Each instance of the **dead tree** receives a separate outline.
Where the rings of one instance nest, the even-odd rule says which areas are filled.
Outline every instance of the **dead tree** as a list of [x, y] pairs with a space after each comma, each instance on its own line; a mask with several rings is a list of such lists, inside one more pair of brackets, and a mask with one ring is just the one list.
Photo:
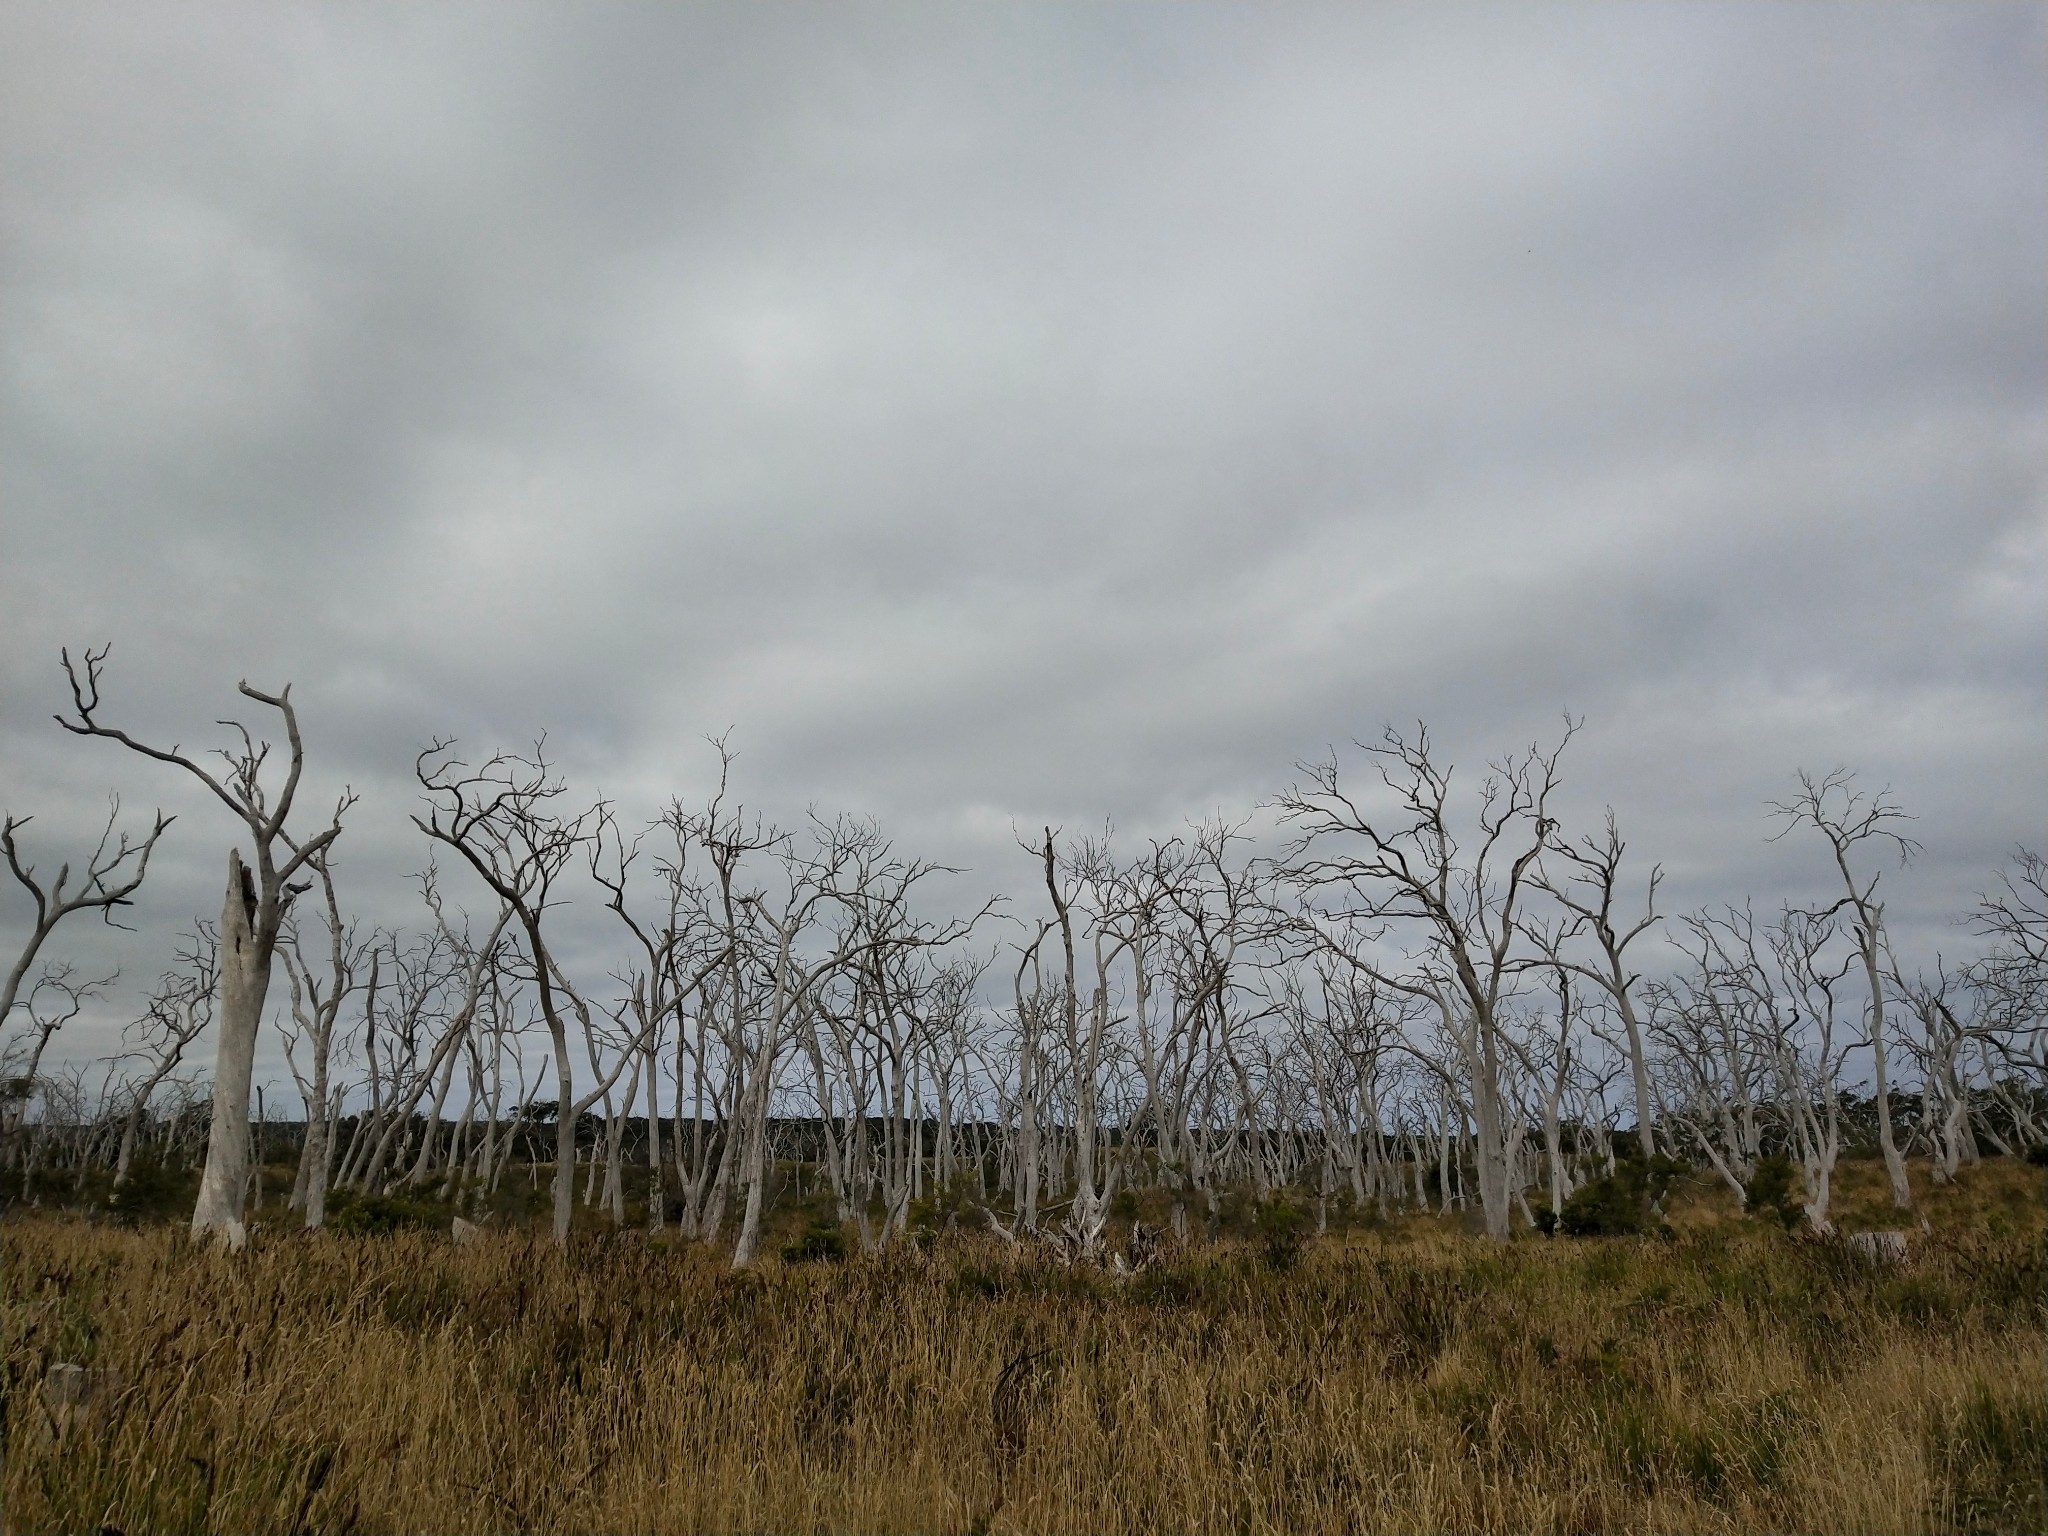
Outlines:
[[[680, 1215], [685, 1236], [710, 1240], [717, 1237], [742, 1167], [744, 1110], [751, 1094], [750, 1068], [755, 1056], [748, 1040], [773, 972], [755, 905], [760, 895], [741, 884], [750, 857], [782, 848], [786, 835], [748, 814], [743, 804], [727, 804], [733, 752], [719, 738], [719, 788], [700, 812], [673, 800], [660, 817], [682, 857], [687, 850], [699, 850], [710, 863], [709, 876], [697, 896], [719, 964], [704, 973], [693, 993], [682, 993], [676, 998], [675, 1163], [681, 1190]], [[691, 1099], [690, 1133], [682, 1135], [686, 1075]], [[695, 995], [694, 1032], [687, 1003]], [[723, 1071], [713, 1076], [714, 1053]]]
[[[1792, 1123], [1806, 1194], [1805, 1215], [1811, 1227], [1822, 1234], [1832, 1230], [1830, 1217], [1831, 1179], [1843, 1143], [1839, 1083], [1853, 1041], [1839, 1038], [1835, 992], [1855, 963], [1853, 955], [1830, 961], [1827, 957], [1836, 924], [1834, 918], [1787, 908], [1768, 937], [1778, 976], [1775, 989], [1754, 961], [1753, 945], [1744, 945], [1752, 959], [1742, 968], [1757, 987], [1758, 1021], [1768, 1023], [1780, 1070], [1780, 1106]], [[1782, 1018], [1777, 999], [1787, 998]]]
[[1852, 869], [1851, 854], [1865, 843], [1892, 845], [1903, 865], [1918, 850], [1918, 844], [1892, 828], [1907, 817], [1884, 790], [1870, 796], [1853, 788], [1854, 775], [1838, 768], [1819, 780], [1802, 769], [1798, 795], [1770, 807], [1786, 824], [1776, 837], [1802, 826], [1812, 827], [1827, 840], [1845, 894], [1823, 913], [1849, 912], [1857, 951], [1866, 978], [1868, 1043], [1871, 1052], [1879, 1143], [1896, 1207], [1911, 1206], [1910, 1186], [1892, 1123], [1887, 1063], [1885, 971], [1889, 955], [1881, 902], [1875, 898], [1880, 872], [1863, 879]]
[[[1624, 851], [1612, 807], [1607, 810], [1604, 841], [1586, 838], [1577, 843], [1553, 835], [1550, 848], [1571, 870], [1564, 882], [1553, 882], [1541, 866], [1533, 884], [1549, 893], [1572, 915], [1561, 932], [1527, 924], [1530, 934], [1555, 964], [1593, 982], [1610, 998], [1623, 1025], [1634, 1093], [1639, 1145], [1646, 1160], [1656, 1155], [1647, 1059], [1634, 994], [1641, 977], [1627, 968], [1626, 952], [1629, 946], [1657, 923], [1656, 898], [1662, 875], [1661, 865], [1650, 868], [1642, 916], [1631, 923], [1614, 912]], [[1563, 944], [1581, 934], [1589, 934], [1598, 946], [1599, 962], [1591, 965], [1564, 957]]]
[[1558, 1002], [1554, 1031], [1531, 1030], [1529, 1040], [1517, 1042], [1510, 1036], [1503, 1037], [1525, 1073], [1538, 1112], [1547, 1172], [1547, 1207], [1554, 1217], [1563, 1211], [1565, 1201], [1573, 1191], [1573, 1182], [1566, 1167], [1563, 1148], [1563, 1119], [1565, 1099], [1581, 1066], [1572, 1040], [1580, 1022], [1581, 1006], [1572, 993], [1572, 970], [1559, 965], [1552, 974]]
[[[1098, 920], [1094, 926], [1095, 985], [1083, 1032], [1077, 972], [1073, 898], [1061, 877], [1052, 828], [1046, 827], [1042, 846], [1027, 850], [1042, 862], [1043, 878], [1054, 911], [1064, 969], [1057, 992], [1057, 1006], [1073, 1080], [1072, 1103], [1076, 1186], [1068, 1225], [1083, 1255], [1092, 1258], [1099, 1243], [1106, 1203], [1113, 1191], [1115, 1170], [1113, 1166], [1106, 1182], [1097, 1180], [1099, 1079], [1110, 1008], [1109, 971], [1131, 942]], [[1085, 844], [1067, 861], [1083, 884], [1113, 885], [1115, 873], [1102, 845]]]
[[35, 905], [35, 919], [17, 958], [0, 985], [0, 1027], [4, 1025], [19, 999], [21, 986], [45, 943], [63, 920], [78, 912], [96, 910], [112, 925], [114, 908], [129, 906], [145, 878], [149, 859], [160, 837], [174, 818], [156, 812], [152, 829], [138, 840], [126, 831], [117, 831], [119, 799], [111, 798], [108, 819], [92, 855], [86, 860], [78, 886], [68, 890], [74, 866], [66, 861], [46, 889], [33, 863], [25, 862], [15, 834], [34, 818], [9, 815], [0, 820], [0, 848], [17, 883], [28, 892]]
[[1968, 1048], [1982, 1038], [1985, 1023], [1970, 1006], [1977, 989], [1966, 986], [1966, 978], [1952, 976], [1938, 954], [1932, 978], [1923, 973], [1908, 982], [1894, 966], [1888, 974], [1898, 996], [1922, 1028], [1919, 1041], [1907, 1041], [1920, 1069], [1923, 1101], [1919, 1127], [1929, 1142], [1932, 1175], [1936, 1183], [1950, 1183], [1963, 1163], [1975, 1164], [1980, 1158], [1969, 1111], [1971, 1093], [1967, 1075]]
[[113, 1188], [119, 1191], [128, 1180], [137, 1141], [152, 1095], [177, 1068], [185, 1052], [212, 1023], [218, 978], [218, 941], [211, 928], [199, 923], [186, 948], [179, 955], [180, 968], [164, 974], [135, 1028], [140, 1034], [140, 1052], [150, 1061], [140, 1080], [127, 1089], [128, 1105], [118, 1146]]
[[[1043, 1042], [1048, 1010], [1039, 952], [1054, 924], [1041, 920], [1031, 944], [1019, 946], [1019, 960], [1013, 981], [1017, 1046], [1016, 1131], [1013, 1144], [1014, 1176], [1018, 1231], [1032, 1234], [1037, 1230], [1040, 1207], [1042, 1165], [1041, 1150], [1041, 1114]], [[1023, 984], [1027, 970], [1034, 978], [1034, 986], [1028, 997]]]
[[472, 941], [466, 919], [459, 932], [450, 920], [431, 872], [423, 882], [423, 898], [434, 915], [436, 930], [455, 962], [451, 977], [455, 1006], [424, 1067], [396, 1118], [407, 1125], [431, 1084], [435, 1093], [425, 1115], [422, 1137], [411, 1168], [400, 1181], [408, 1187], [424, 1183], [433, 1173], [443, 1109], [460, 1055], [468, 1042], [485, 999], [505, 959], [503, 938], [513, 914], [502, 902], [482, 944]]
[[[36, 914], [16, 959], [0, 984], [0, 1031], [18, 1007], [25, 1004], [32, 1020], [26, 1061], [10, 1071], [7, 1060], [16, 1053], [13, 1044], [0, 1044], [0, 1155], [11, 1150], [13, 1137], [35, 1096], [42, 1057], [56, 1031], [77, 1014], [84, 1000], [113, 980], [82, 981], [70, 964], [47, 965], [24, 999], [21, 989], [40, 952], [60, 923], [77, 912], [97, 910], [111, 927], [115, 908], [129, 905], [145, 878], [150, 854], [172, 819], [158, 812], [151, 830], [139, 839], [117, 829], [119, 798], [111, 798], [107, 822], [75, 888], [70, 887], [74, 866], [67, 860], [46, 888], [34, 864], [25, 860], [15, 834], [33, 818], [9, 815], [0, 819], [0, 849], [16, 882], [29, 893]], [[53, 1009], [44, 1004], [57, 998], [64, 1004]]]
[[[1994, 890], [1981, 895], [1969, 921], [1977, 932], [1993, 941], [1991, 950], [1972, 963], [1966, 973], [1980, 1022], [1978, 1041], [1989, 1100], [2007, 1113], [2012, 1146], [2039, 1145], [2045, 1136], [2035, 1117], [2039, 1111], [2038, 1084], [2048, 1080], [2048, 861], [2026, 847], [2018, 847]], [[2000, 1140], [1987, 1115], [1980, 1125], [1989, 1140]], [[2003, 1074], [1992, 1065], [1995, 1056], [2004, 1069]]]
[[[898, 857], [872, 824], [843, 817], [830, 824], [814, 821], [815, 851], [805, 855], [783, 848], [784, 873], [779, 910], [771, 909], [763, 896], [749, 896], [746, 905], [765, 942], [769, 1004], [758, 1032], [738, 1136], [745, 1138], [741, 1171], [747, 1195], [733, 1262], [735, 1270], [751, 1265], [758, 1251], [766, 1190], [768, 1117], [779, 1049], [824, 979], [842, 969], [894, 951], [947, 946], [968, 935], [978, 918], [930, 924], [912, 919], [909, 909], [914, 887], [944, 867]], [[802, 943], [824, 910], [838, 908], [843, 919], [828, 946], [806, 953]]]
[[90, 1000], [104, 992], [117, 978], [117, 973], [99, 977], [81, 977], [69, 962], [47, 965], [22, 1002], [29, 1019], [27, 1058], [17, 1068], [8, 1061], [16, 1049], [11, 1044], [0, 1058], [0, 1151], [14, 1155], [16, 1139], [28, 1117], [29, 1108], [40, 1093], [46, 1097], [51, 1085], [42, 1075], [41, 1064], [50, 1042], [65, 1025], [76, 1018]]
[[156, 748], [98, 720], [101, 672], [109, 649], [85, 652], [81, 667], [64, 651], [63, 663], [72, 693], [74, 718], [56, 717], [71, 733], [111, 739], [144, 756], [181, 768], [204, 786], [242, 822], [252, 840], [254, 869], [244, 863], [239, 847], [229, 849], [226, 900], [221, 923], [221, 1022], [207, 1159], [192, 1220], [192, 1235], [240, 1248], [246, 1240], [242, 1217], [250, 1169], [248, 1114], [253, 1056], [280, 932], [290, 901], [307, 886], [292, 886], [292, 877], [340, 836], [341, 819], [356, 797], [344, 790], [326, 827], [301, 840], [286, 829], [303, 773], [303, 743], [288, 685], [275, 696], [238, 684], [242, 696], [279, 712], [285, 728], [290, 759], [274, 800], [262, 781], [272, 744], [256, 739], [240, 722], [228, 721], [240, 744], [217, 752], [226, 768], [218, 777], [178, 748]]
[[[1501, 1008], [1513, 976], [1527, 965], [1515, 955], [1520, 913], [1532, 866], [1556, 835], [1547, 803], [1558, 782], [1556, 764], [1577, 726], [1569, 720], [1558, 746], [1546, 752], [1536, 747], [1498, 763], [1480, 788], [1476, 847], [1464, 850], [1451, 826], [1450, 769], [1438, 767], [1425, 729], [1410, 740], [1390, 728], [1369, 752], [1399, 806], [1391, 820], [1365, 807], [1342, 786], [1336, 759], [1300, 767], [1306, 778], [1276, 800], [1284, 820], [1298, 829], [1288, 848], [1288, 873], [1309, 907], [1303, 930], [1312, 940], [1384, 985], [1429, 1000], [1459, 1057], [1476, 1128], [1480, 1193], [1488, 1234], [1504, 1242], [1510, 1229], [1509, 1132], [1503, 1113]], [[1396, 927], [1420, 940], [1403, 963], [1382, 959], [1376, 941]]]
[[290, 928], [282, 948], [291, 995], [293, 1020], [309, 1044], [308, 1076], [301, 1077], [287, 1037], [287, 1058], [306, 1105], [307, 1119], [299, 1170], [288, 1207], [301, 1210], [308, 1231], [324, 1226], [331, 1137], [330, 1070], [337, 1020], [348, 997], [356, 990], [364, 962], [374, 965], [374, 943], [359, 939], [355, 925], [343, 922], [329, 862], [324, 853], [308, 861], [323, 890], [324, 970], [316, 968], [302, 932]]
[[[1156, 1123], [1159, 1174], [1171, 1193], [1170, 1221], [1177, 1239], [1186, 1237], [1186, 1195], [1200, 1193], [1212, 1224], [1217, 1214], [1212, 1127], [1192, 1124], [1196, 1098], [1213, 1092], [1220, 1051], [1239, 1015], [1235, 1010], [1254, 943], [1274, 936], [1266, 870], [1232, 856], [1241, 829], [1219, 821], [1196, 827], [1191, 838], [1153, 844], [1146, 861], [1128, 872], [1115, 919], [1132, 938], [1136, 1064], [1144, 1083], [1144, 1102]], [[1146, 1003], [1153, 992], [1164, 993], [1165, 1016], [1155, 1037]], [[1144, 968], [1147, 953], [1158, 954], [1159, 976], [1149, 977]]]
[[1994, 940], [1994, 948], [1976, 966], [1979, 973], [2013, 995], [2019, 1012], [2039, 1024], [2048, 1012], [2048, 860], [2023, 846], [2014, 850], [2011, 868], [2000, 871], [1997, 890], [1980, 895], [1969, 920], [1977, 932]]
[[608, 1079], [582, 1102], [575, 1100], [565, 1004], [582, 1000], [565, 998], [542, 925], [560, 877], [593, 836], [602, 806], [567, 817], [554, 808], [567, 787], [552, 774], [540, 743], [531, 758], [499, 753], [474, 770], [451, 755], [452, 742], [437, 741], [416, 759], [416, 775], [431, 799], [428, 816], [413, 819], [424, 834], [455, 849], [507, 908], [524, 941], [539, 1006], [550, 1035], [557, 1088], [552, 1232], [557, 1245], [566, 1245], [573, 1220], [577, 1119], [611, 1085]]
[[[651, 860], [657, 888], [653, 915], [636, 914], [628, 900], [629, 876], [642, 848], [639, 838], [628, 846], [609, 817], [601, 818], [590, 852], [590, 873], [608, 894], [607, 906], [628, 930], [635, 952], [624, 974], [617, 977], [628, 989], [628, 1004], [636, 1020], [640, 1056], [634, 1065], [634, 1082], [645, 1081], [648, 1173], [647, 1219], [650, 1231], [660, 1231], [663, 1222], [664, 1172], [659, 1103], [659, 1054], [666, 1022], [674, 1017], [681, 1051], [685, 1005], [715, 973], [726, 968], [735, 939], [729, 932], [721, 938], [713, 915], [718, 895], [702, 884], [690, 861], [697, 848], [695, 821], [678, 800], [648, 830], [666, 830], [672, 847]], [[721, 742], [721, 798], [730, 756]], [[707, 826], [718, 826], [716, 799]], [[675, 1124], [680, 1157], [681, 1116]], [[620, 1137], [615, 1127], [609, 1144], [616, 1148]]]

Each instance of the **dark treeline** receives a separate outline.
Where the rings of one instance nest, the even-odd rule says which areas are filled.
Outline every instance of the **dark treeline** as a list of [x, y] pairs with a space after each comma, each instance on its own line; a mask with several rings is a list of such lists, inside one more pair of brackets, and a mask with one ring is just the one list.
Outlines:
[[[173, 1094], [144, 1112], [123, 1160], [121, 1122], [106, 1113], [71, 1121], [36, 1115], [20, 1127], [18, 1157], [0, 1172], [0, 1201], [140, 1212], [190, 1189], [205, 1154], [210, 1122], [203, 1097]], [[404, 1131], [398, 1176], [334, 1185], [348, 1194], [424, 1202], [417, 1215], [450, 1206], [478, 1219], [524, 1219], [530, 1203], [519, 1194], [553, 1172], [553, 1105], [539, 1101], [497, 1126], [413, 1116]], [[1330, 1175], [1335, 1164], [1319, 1127], [1303, 1125], [1268, 1134], [1269, 1194], [1283, 1190], [1310, 1204], [1319, 1230], [1335, 1218], [1473, 1210], [1478, 1172], [1469, 1138], [1453, 1139], [1447, 1158], [1409, 1161], [1374, 1184], [1363, 1202]], [[635, 1217], [657, 1231], [688, 1213], [650, 1174], [649, 1150], [696, 1137], [720, 1138], [720, 1124], [583, 1114], [574, 1129], [582, 1204], [616, 1227]], [[1008, 1209], [1015, 1197], [1014, 1161], [1003, 1155], [1006, 1127], [996, 1121], [955, 1123], [943, 1161], [939, 1121], [925, 1116], [906, 1128], [923, 1167], [912, 1174], [910, 1217], [957, 1222], [965, 1210]], [[826, 1181], [827, 1147], [853, 1133], [847, 1122], [776, 1115], [769, 1122], [771, 1204], [801, 1203], [834, 1190]], [[1558, 1148], [1566, 1193], [1615, 1173], [1618, 1160], [1637, 1155], [1635, 1127], [1566, 1121], [1559, 1127]], [[2024, 1146], [2038, 1162], [2047, 1150], [2028, 1130], [2048, 1121], [2048, 1091], [2015, 1083], [2004, 1093], [1981, 1093], [1970, 1113], [1990, 1132], [1985, 1156]], [[293, 1212], [304, 1210], [308, 1121], [265, 1119], [250, 1125], [252, 1161], [259, 1166], [287, 1163], [298, 1169], [287, 1204]], [[1838, 1104], [1842, 1159], [1877, 1159], [1880, 1149], [1876, 1101], [1844, 1090]], [[1941, 1104], [1894, 1091], [1889, 1118], [1915, 1145]], [[1141, 1158], [1157, 1146], [1151, 1127], [1108, 1124], [1100, 1132], [1104, 1149]], [[1212, 1234], [1235, 1171], [1249, 1174], [1249, 1147], [1239, 1146], [1208, 1189], [1203, 1215]], [[348, 1150], [377, 1133], [369, 1115], [344, 1114], [333, 1125], [337, 1146]], [[879, 1216], [884, 1191], [876, 1169], [854, 1179], [854, 1211]], [[1760, 1135], [1757, 1160], [1795, 1158], [1797, 1141], [1774, 1122]], [[1393, 1127], [1393, 1139], [1404, 1148], [1437, 1146], [1435, 1127]], [[872, 1248], [888, 1235], [879, 1222], [855, 1215], [853, 1223]], [[1539, 1189], [1527, 1218], [1536, 1225], [1553, 1209]], [[866, 1144], [879, 1145], [888, 1128], [876, 1117], [866, 1127]], [[508, 1148], [502, 1160], [485, 1156], [483, 1147]]]

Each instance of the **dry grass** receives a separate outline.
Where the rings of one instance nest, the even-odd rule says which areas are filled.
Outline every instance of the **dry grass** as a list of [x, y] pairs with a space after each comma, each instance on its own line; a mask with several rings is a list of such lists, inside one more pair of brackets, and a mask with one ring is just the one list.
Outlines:
[[[565, 1256], [518, 1236], [460, 1249], [423, 1235], [260, 1239], [239, 1259], [192, 1252], [173, 1231], [126, 1232], [52, 1218], [0, 1226], [5, 1530], [1296, 1531], [1345, 1530], [1915, 1531], [2048, 1529], [2040, 1173], [2004, 1166], [1975, 1173], [1903, 1270], [1879, 1273], [1747, 1223], [1697, 1221], [1674, 1242], [1521, 1240], [1503, 1250], [1420, 1221], [1312, 1246], [1297, 1270], [1274, 1275], [1251, 1248], [1194, 1249], [1131, 1283], [1023, 1263], [977, 1240], [872, 1263], [778, 1267], [734, 1278], [718, 1256], [623, 1239], [582, 1243]], [[42, 1372], [58, 1359], [115, 1368], [125, 1385], [98, 1423], [58, 1428], [41, 1403]]]

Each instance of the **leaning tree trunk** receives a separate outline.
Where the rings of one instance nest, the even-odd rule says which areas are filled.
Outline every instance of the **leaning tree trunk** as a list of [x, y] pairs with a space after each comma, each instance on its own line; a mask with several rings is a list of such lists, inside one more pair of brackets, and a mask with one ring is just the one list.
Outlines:
[[1637, 1136], [1646, 1165], [1656, 1157], [1652, 1110], [1652, 1096], [1640, 1023], [1630, 996], [1628, 980], [1617, 956], [1613, 964], [1614, 985], [1610, 988], [1624, 1025], [1629, 1052], [1632, 1085], [1637, 1114]]
[[249, 1105], [254, 1051], [274, 953], [258, 932], [258, 906], [254, 883], [236, 850], [229, 851], [228, 885], [220, 929], [221, 1031], [216, 1062], [207, 1157], [191, 1225], [193, 1239], [215, 1238], [236, 1251], [245, 1246], [246, 1232], [242, 1219], [250, 1170]]
[[1880, 1151], [1889, 1179], [1894, 1206], [1910, 1209], [1912, 1200], [1905, 1162], [1897, 1144], [1892, 1119], [1884, 1035], [1886, 1024], [1883, 987], [1878, 958], [1878, 914], [1864, 914], [1857, 935], [1870, 995], [1868, 1020], [1874, 1072], [1875, 1104]]
[[779, 1042], [782, 1008], [780, 999], [767, 1025], [766, 1036], [755, 1064], [747, 1108], [747, 1125], [735, 1133], [746, 1137], [743, 1175], [747, 1190], [740, 1229], [731, 1268], [739, 1270], [749, 1267], [758, 1255], [768, 1169], [767, 1134], [775, 1056]]

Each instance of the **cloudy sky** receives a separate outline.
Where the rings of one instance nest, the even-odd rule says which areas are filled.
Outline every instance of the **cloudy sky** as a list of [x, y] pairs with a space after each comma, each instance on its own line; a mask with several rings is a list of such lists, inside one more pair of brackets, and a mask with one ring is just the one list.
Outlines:
[[[319, 793], [362, 792], [342, 849], [344, 897], [375, 921], [410, 918], [412, 755], [435, 734], [484, 750], [548, 737], [579, 790], [638, 812], [707, 787], [710, 732], [731, 731], [743, 794], [772, 813], [869, 812], [907, 849], [971, 868], [973, 889], [1031, 891], [1012, 827], [1115, 825], [1134, 839], [1269, 798], [1299, 760], [1395, 721], [1426, 720], [1462, 776], [1577, 713], [1566, 811], [1585, 826], [1610, 802], [1678, 906], [1824, 889], [1814, 846], [1764, 841], [1795, 767], [1853, 766], [1916, 812], [1925, 855], [1887, 883], [1900, 933], [1930, 950], [2013, 841], [2048, 842], [2048, 8], [2030, 6], [1213, 7], [0, 6], [0, 798], [45, 866], [79, 850], [109, 794], [181, 811], [128, 935], [68, 931], [53, 951], [119, 964], [138, 992], [168, 960], [176, 927], [215, 910], [230, 821], [157, 765], [57, 730], [59, 646], [113, 642], [104, 717], [154, 741], [213, 746], [238, 679], [295, 689]], [[63, 1037], [74, 1059], [110, 1050], [134, 990]], [[0, 960], [18, 948], [28, 906], [0, 891]]]

